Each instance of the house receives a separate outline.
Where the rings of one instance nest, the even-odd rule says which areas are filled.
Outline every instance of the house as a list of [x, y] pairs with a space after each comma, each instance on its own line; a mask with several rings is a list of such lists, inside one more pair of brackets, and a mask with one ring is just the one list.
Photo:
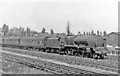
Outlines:
[[112, 32], [108, 34], [106, 38], [107, 39], [107, 43], [108, 45], [112, 45], [114, 47], [118, 46], [119, 48], [120, 46], [120, 32]]

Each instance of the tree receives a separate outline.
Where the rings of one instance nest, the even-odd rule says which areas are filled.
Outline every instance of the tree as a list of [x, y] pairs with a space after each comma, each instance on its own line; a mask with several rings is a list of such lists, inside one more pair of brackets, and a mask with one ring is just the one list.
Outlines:
[[24, 33], [25, 31], [23, 27], [19, 27], [20, 35], [20, 36], [24, 36]]
[[78, 35], [81, 35], [81, 32], [78, 32]]
[[88, 34], [90, 33], [86, 32], [87, 35], [90, 35]]
[[19, 28], [14, 27], [12, 28], [11, 28], [7, 34], [9, 36], [20, 36], [21, 32], [20, 33]]
[[103, 35], [106, 36], [107, 34], [106, 30], [105, 32], [104, 30]]
[[54, 32], [52, 28], [50, 32], [52, 34], [54, 34]]
[[98, 29], [97, 34], [98, 36], [100, 33]]
[[42, 32], [43, 35], [45, 32], [45, 28], [43, 28], [41, 32]]
[[94, 31], [92, 29], [91, 34], [94, 35]]
[[90, 35], [91, 35], [90, 31], [89, 34]]
[[9, 30], [9, 26], [5, 24], [4, 24], [2, 28], [2, 31], [5, 36]]
[[102, 36], [102, 32], [100, 32], [100, 36]]
[[30, 28], [27, 27], [26, 31], [26, 35], [29, 36], [30, 36], [30, 32], [31, 32]]
[[87, 33], [83, 32], [83, 36], [84, 35]]

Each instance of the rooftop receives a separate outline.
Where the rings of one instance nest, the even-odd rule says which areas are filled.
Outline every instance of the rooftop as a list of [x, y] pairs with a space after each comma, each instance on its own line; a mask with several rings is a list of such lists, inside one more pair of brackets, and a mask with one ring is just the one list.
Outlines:
[[109, 36], [111, 34], [115, 34], [120, 36], [120, 32], [112, 32], [107, 35]]

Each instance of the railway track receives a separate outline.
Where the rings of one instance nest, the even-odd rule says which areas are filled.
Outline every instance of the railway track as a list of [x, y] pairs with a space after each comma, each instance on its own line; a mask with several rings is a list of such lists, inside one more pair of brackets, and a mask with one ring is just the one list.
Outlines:
[[5, 60], [18, 63], [21, 64], [34, 68], [41, 70], [48, 71], [46, 72], [54, 73], [52, 71], [41, 66], [35, 64], [29, 61], [22, 60], [19, 58], [8, 57], [4, 57]]
[[[72, 68], [72, 71], [73, 71], [73, 67], [74, 69], [77, 69], [74, 73], [78, 73], [78, 72], [75, 72], [78, 71], [78, 69], [81, 70], [81, 68], [84, 69], [84, 71], [88, 73], [88, 72], [94, 74], [96, 73], [96, 74], [118, 74], [116, 72], [106, 71], [106, 70], [97, 69], [95, 68], [93, 69], [93, 68], [89, 67], [89, 69], [88, 69], [88, 66], [87, 67], [81, 67], [80, 65], [72, 65], [72, 64], [63, 63], [63, 62], [62, 63], [58, 61], [57, 62], [53, 60], [50, 60], [50, 59], [44, 59], [42, 58], [42, 61], [46, 61], [50, 63], [57, 64], [57, 65], [63, 65], [61, 67], [64, 66], [65, 68], [66, 66], [69, 67], [69, 69]], [[9, 54], [13, 54], [16, 55], [14, 58], [16, 58], [16, 56], [19, 56], [17, 58], [21, 58], [21, 60], [26, 59], [27, 56], [27, 59], [30, 58], [29, 60], [34, 59], [35, 60], [36, 59], [36, 60], [40, 60], [41, 61], [40, 57], [30, 56], [29, 55], [24, 55], [23, 54], [21, 55], [21, 54], [17, 54], [17, 53], [4, 52], [3, 54], [9, 53]], [[61, 68], [63, 72], [62, 73], [65, 72], [64, 69]], [[5, 55], [10, 57], [9, 55]], [[32, 62], [36, 62], [36, 61], [32, 61]], [[85, 71], [86, 69], [87, 71]], [[71, 73], [73, 73], [71, 72]], [[13, 55], [12, 55], [13, 56]], [[22, 58], [21, 57], [22, 57]], [[50, 65], [49, 65], [50, 66]], [[80, 71], [79, 72], [80, 72]]]
[[43, 52], [39, 53], [35, 51], [34, 50], [34, 54], [32, 51], [24, 51], [26, 50], [23, 51], [18, 49], [16, 50], [11, 49], [13, 50], [8, 49], [10, 50], [10, 51], [23, 54], [35, 56], [45, 58], [57, 60], [68, 63], [69, 64], [81, 65], [84, 66], [82, 65], [92, 67], [105, 70], [114, 72], [118, 72], [119, 68], [118, 70], [118, 61], [115, 62], [113, 59], [113, 61], [107, 60], [97, 60], [86, 58], [77, 57], [65, 56], [57, 55], [48, 53], [50, 54], [47, 53], [47, 56], [46, 53]]
[[[22, 53], [22, 52], [19, 52], [23, 50], [25, 51], [24, 54], [25, 52], [27, 55], [29, 51], [29, 53], [32, 52], [33, 53], [33, 51], [34, 50], [34, 52], [37, 53], [43, 53], [42, 50], [40, 51], [35, 50], [36, 49], [30, 49], [32, 50], [21, 49], [9, 48], [2, 47], [4, 48], [1, 49], [6, 50], [10, 50], [10, 51]], [[106, 63], [105, 61], [107, 61], [109, 64], [109, 60], [111, 63], [111, 61], [117, 64], [118, 64], [119, 58], [118, 56], [108, 56], [108, 59], [100, 59], [102, 60], [98, 59], [98, 60], [103, 61]], [[96, 59], [86, 58], [87, 59], [95, 60]], [[85, 57], [78, 57], [80, 58], [84, 58], [85, 60]], [[73, 56], [71, 57], [75, 57], [77, 56]], [[15, 51], [18, 50], [20, 51]], [[45, 51], [44, 54], [46, 53]], [[26, 51], [28, 52], [26, 53]], [[16, 50], [13, 50], [14, 49]], [[50, 54], [50, 53], [49, 52], [49, 54]], [[53, 53], [52, 52], [52, 54], [53, 54]], [[32, 54], [33, 55], [35, 54]], [[37, 54], [37, 56], [38, 56], [38, 55]], [[68, 55], [67, 54], [67, 56], [68, 56]], [[118, 68], [118, 67], [117, 66], [117, 68]]]
[[50, 61], [48, 62], [47, 60], [47, 62], [43, 60], [39, 60], [34, 58], [34, 61], [32, 58], [26, 57], [22, 57], [21, 55], [21, 57], [17, 55], [18, 56], [13, 55], [9, 55], [5, 53], [3, 53], [4, 57], [3, 58], [9, 61], [11, 61], [26, 65], [30, 67], [31, 67], [42, 70], [55, 74], [99, 74], [94, 72], [78, 69], [79, 68], [76, 68], [67, 66], [58, 64], [56, 63], [51, 63]]

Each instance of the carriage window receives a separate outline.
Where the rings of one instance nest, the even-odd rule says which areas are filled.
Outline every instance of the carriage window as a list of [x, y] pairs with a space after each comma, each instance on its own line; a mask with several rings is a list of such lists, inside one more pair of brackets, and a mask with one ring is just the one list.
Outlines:
[[42, 41], [38, 41], [37, 43], [41, 45], [42, 43]]

